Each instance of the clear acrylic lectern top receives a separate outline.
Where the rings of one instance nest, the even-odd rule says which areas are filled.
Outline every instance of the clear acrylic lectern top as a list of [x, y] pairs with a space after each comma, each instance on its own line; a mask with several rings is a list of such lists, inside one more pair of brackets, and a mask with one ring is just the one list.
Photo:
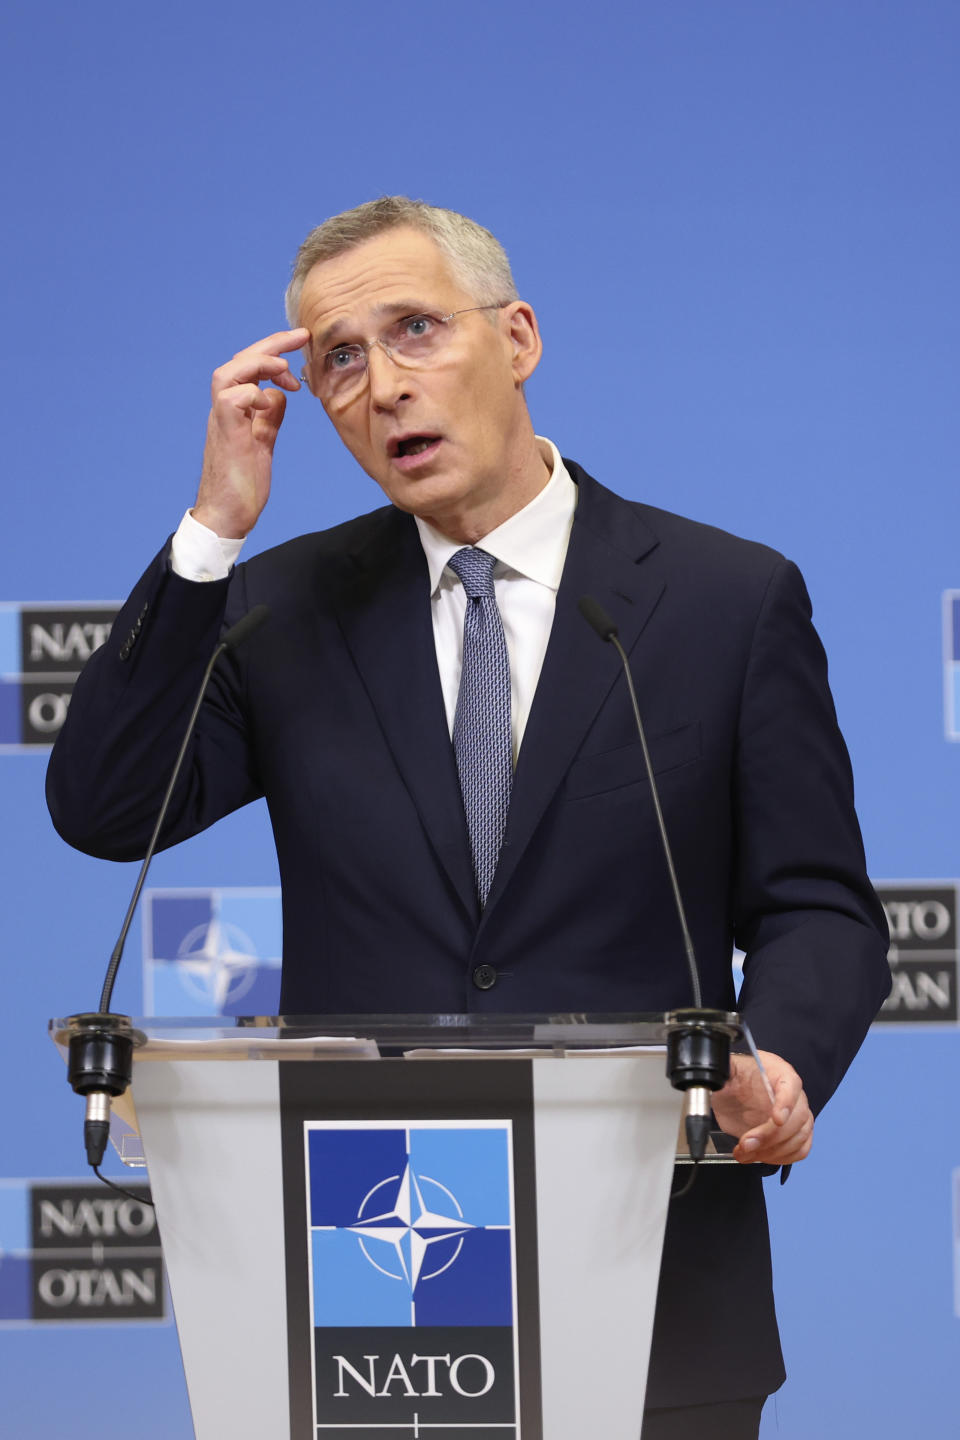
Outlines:
[[[561, 1060], [600, 1055], [636, 1059], [639, 1052], [665, 1052], [668, 1035], [684, 1012], [599, 1014], [370, 1014], [339, 1016], [234, 1016], [153, 1017], [132, 1019], [135, 1067], [152, 1062], [189, 1061], [322, 1061], [401, 1059], [420, 1062], [435, 1060]], [[124, 1164], [132, 1168], [146, 1167], [132, 1093], [113, 1100], [110, 1140]], [[50, 1020], [50, 1035], [65, 1058], [76, 1017]], [[734, 1141], [716, 1130], [704, 1158], [709, 1162], [728, 1161]], [[743, 1040], [744, 1032], [738, 1014], [714, 1012], [715, 1022], [727, 1029], [734, 1045]], [[678, 1162], [690, 1160], [682, 1134], [678, 1141]]]

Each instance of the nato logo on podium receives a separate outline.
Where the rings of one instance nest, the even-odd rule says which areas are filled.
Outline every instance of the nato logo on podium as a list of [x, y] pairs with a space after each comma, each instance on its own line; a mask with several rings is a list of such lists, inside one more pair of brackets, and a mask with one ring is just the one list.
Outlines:
[[448, 1431], [477, 1437], [488, 1428], [499, 1436], [517, 1433], [516, 1295], [511, 1134], [510, 1121], [330, 1121], [309, 1122], [305, 1127], [311, 1309], [314, 1328], [314, 1388], [317, 1431], [371, 1435], [387, 1427], [413, 1434]]

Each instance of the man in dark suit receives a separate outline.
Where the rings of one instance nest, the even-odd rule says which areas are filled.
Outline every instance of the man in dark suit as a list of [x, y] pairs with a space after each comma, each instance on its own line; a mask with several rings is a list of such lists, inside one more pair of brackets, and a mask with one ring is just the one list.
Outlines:
[[[886, 992], [885, 925], [865, 872], [848, 765], [803, 584], [796, 569], [773, 551], [613, 495], [533, 432], [522, 389], [542, 353], [535, 313], [517, 294], [498, 242], [465, 218], [397, 198], [365, 205], [318, 228], [302, 246], [288, 296], [292, 328], [250, 346], [217, 371], [198, 503], [135, 588], [108, 641], [82, 674], [49, 770], [50, 809], [63, 836], [92, 853], [123, 860], [142, 853], [202, 668], [222, 627], [265, 600], [272, 619], [216, 676], [163, 840], [169, 845], [265, 794], [280, 858], [284, 915], [284, 1013], [662, 1010], [689, 1003], [679, 935], [631, 712], [617, 662], [577, 614], [578, 597], [589, 592], [616, 616], [635, 671], [708, 1004], [732, 1009], [731, 944], [747, 951], [741, 1007], [755, 1034], [775, 1096], [771, 1114], [752, 1061], [739, 1055], [715, 1107], [720, 1123], [739, 1135], [738, 1170], [701, 1177], [688, 1203], [671, 1207], [658, 1307], [644, 1435], [755, 1436], [763, 1397], [782, 1382], [759, 1169], [805, 1158], [814, 1116], [835, 1088]], [[273, 447], [295, 379], [286, 355], [303, 349], [304, 377], [353, 455], [393, 502], [386, 509], [232, 566], [268, 499]], [[477, 662], [463, 631], [479, 613], [506, 699], [463, 702]], [[481, 756], [506, 745], [505, 791], [470, 780], [479, 724]], [[490, 555], [487, 590], [474, 596], [465, 575], [479, 551]]]

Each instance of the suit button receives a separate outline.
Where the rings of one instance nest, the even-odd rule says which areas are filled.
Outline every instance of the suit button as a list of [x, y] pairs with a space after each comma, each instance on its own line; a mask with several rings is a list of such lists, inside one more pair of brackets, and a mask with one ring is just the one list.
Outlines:
[[121, 647], [119, 651], [119, 657], [123, 662], [129, 658], [130, 650], [129, 643], [125, 642]]
[[496, 983], [498, 978], [496, 969], [491, 965], [484, 963], [475, 967], [472, 977], [474, 985], [481, 990], [491, 989]]

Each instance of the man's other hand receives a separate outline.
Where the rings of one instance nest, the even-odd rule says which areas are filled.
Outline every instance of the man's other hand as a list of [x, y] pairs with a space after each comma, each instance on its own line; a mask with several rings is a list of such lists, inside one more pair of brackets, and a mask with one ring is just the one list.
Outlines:
[[[273, 448], [284, 415], [287, 392], [300, 390], [300, 382], [292, 373], [285, 355], [302, 347], [309, 338], [309, 331], [300, 328], [273, 334], [244, 349], [213, 373], [211, 392], [212, 402], [198, 496], [192, 513], [195, 519], [223, 538], [243, 538], [254, 527], [269, 497]], [[260, 381], [270, 381], [273, 388], [260, 389]]]
[[771, 1052], [759, 1051], [774, 1097], [772, 1104], [761, 1074], [751, 1055], [732, 1055], [730, 1080], [712, 1098], [712, 1107], [721, 1129], [739, 1138], [732, 1155], [741, 1163], [761, 1163], [779, 1166], [795, 1163], [808, 1155], [813, 1140], [814, 1119], [798, 1073], [786, 1060]]

